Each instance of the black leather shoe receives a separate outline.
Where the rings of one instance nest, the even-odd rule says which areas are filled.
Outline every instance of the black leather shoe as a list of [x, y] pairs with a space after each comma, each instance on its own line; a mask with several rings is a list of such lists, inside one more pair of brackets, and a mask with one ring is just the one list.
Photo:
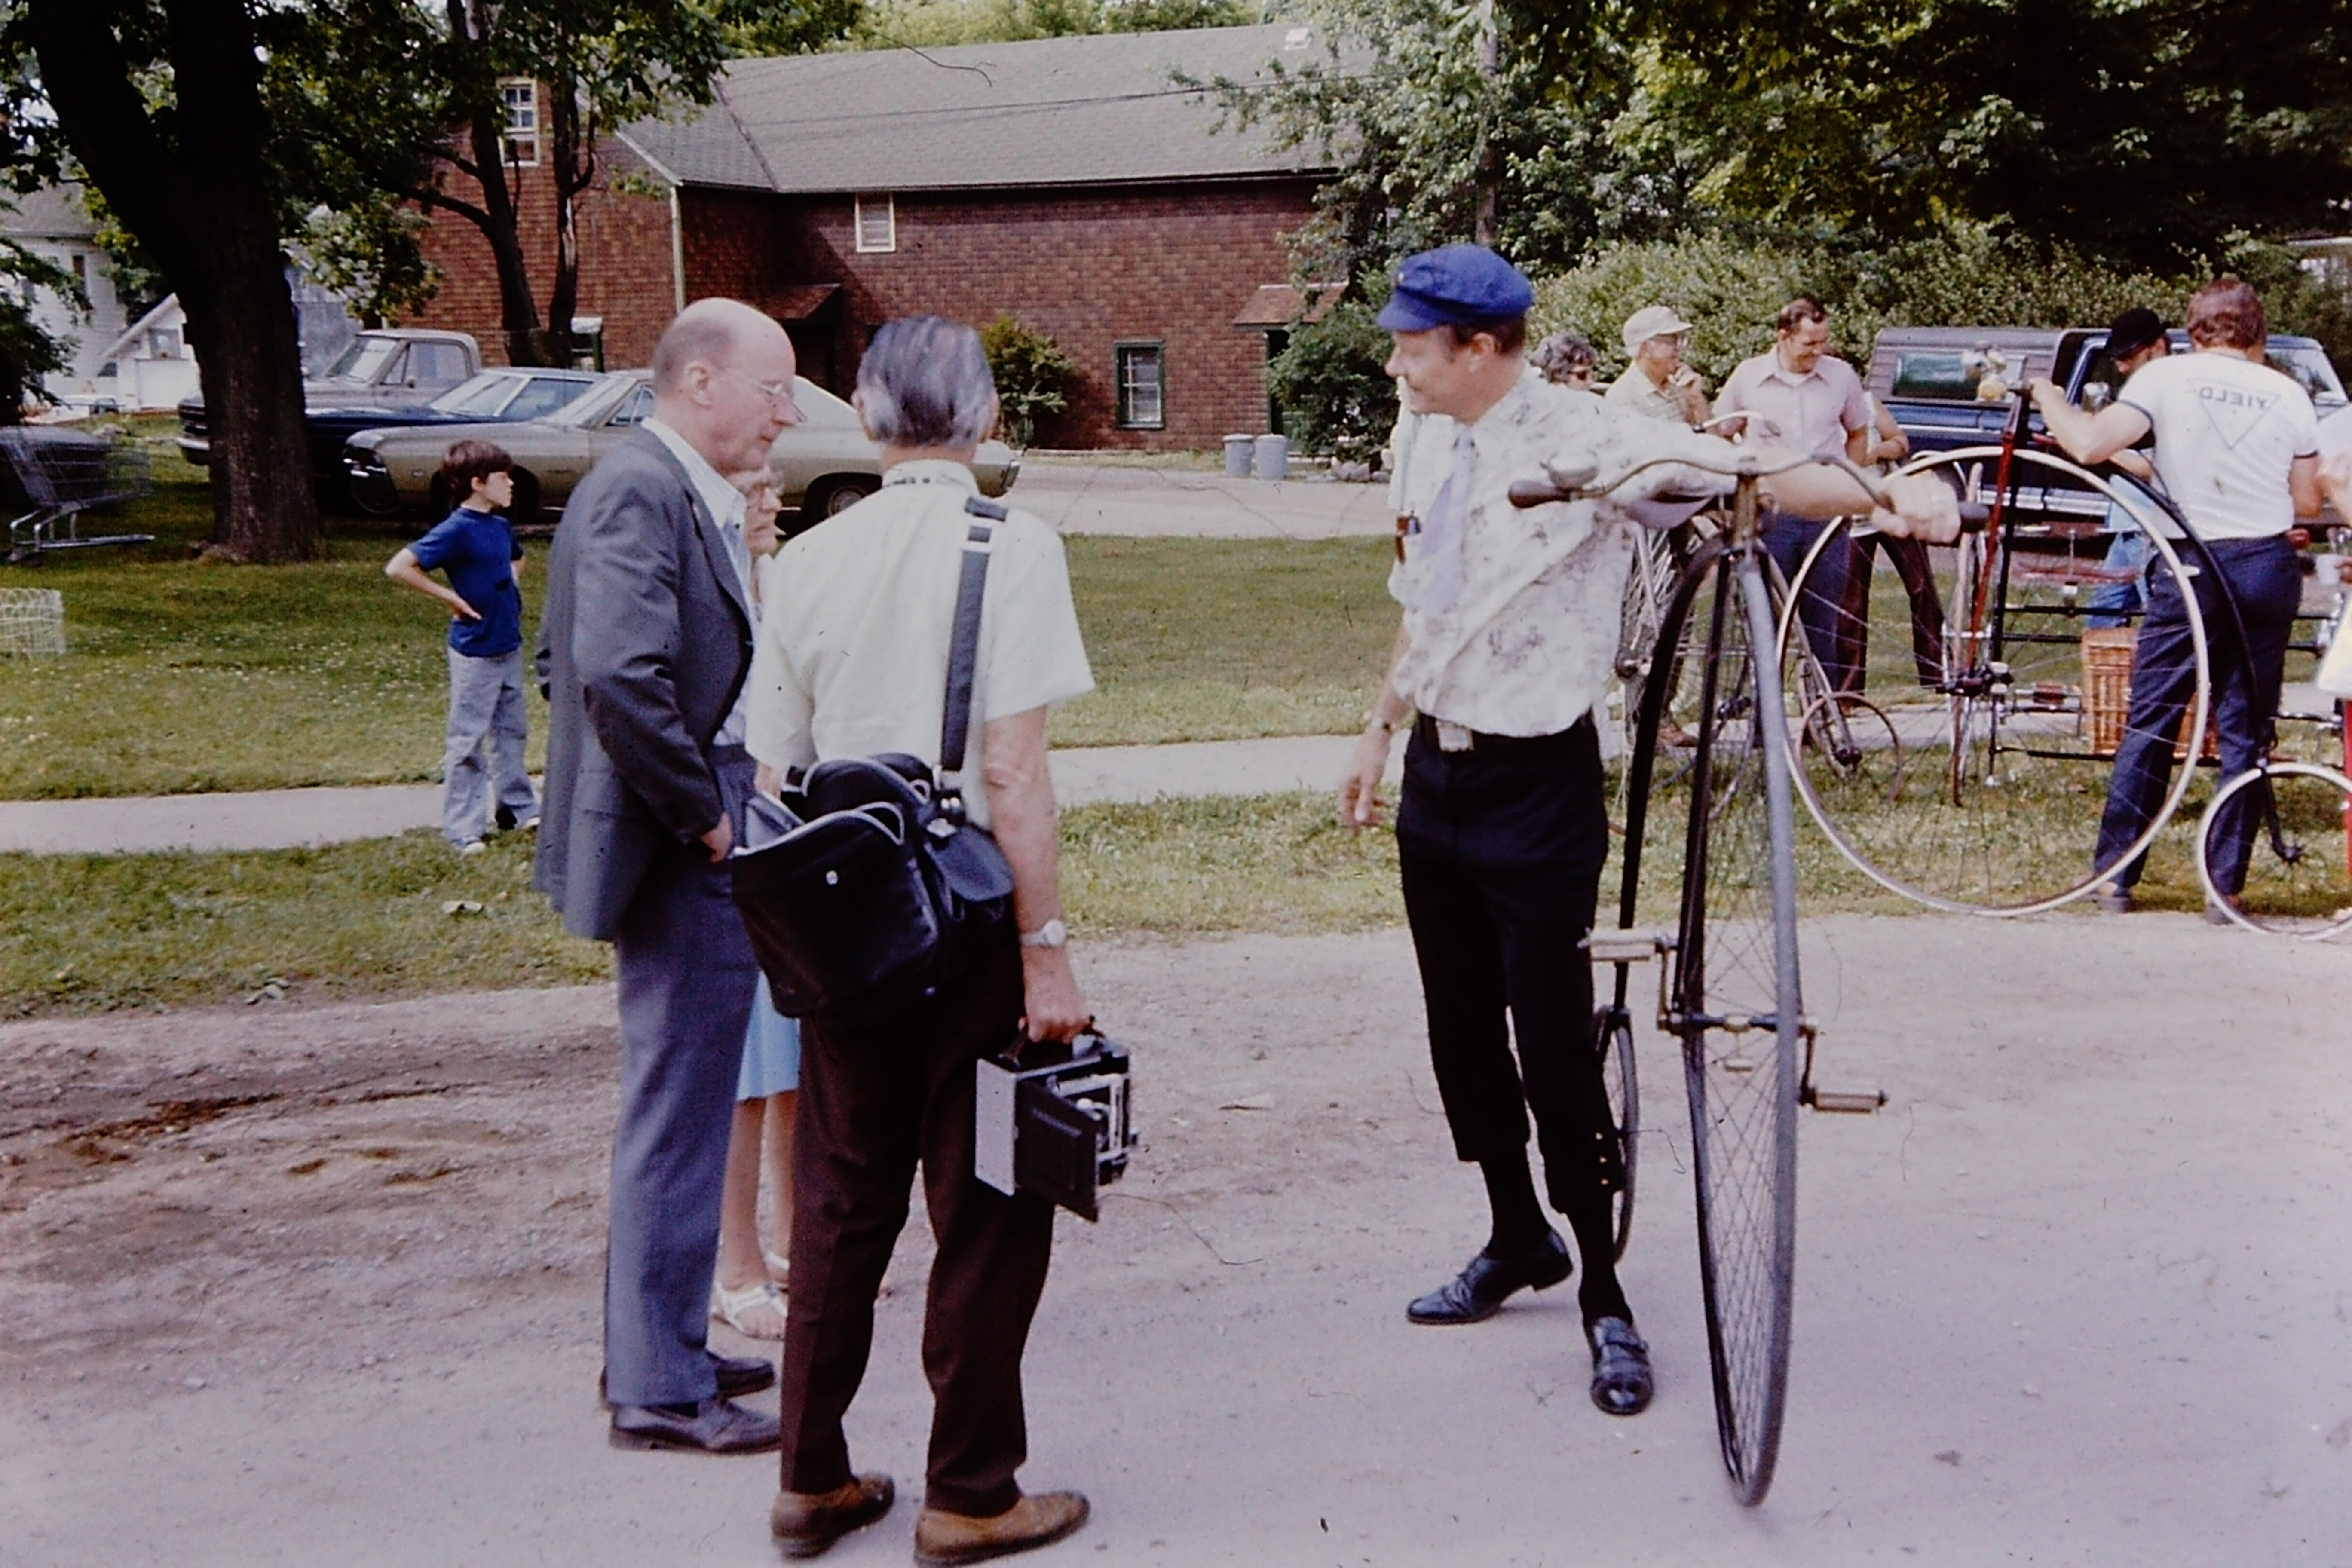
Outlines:
[[1548, 1230], [1542, 1242], [1522, 1253], [1506, 1259], [1490, 1258], [1484, 1251], [1474, 1257], [1455, 1278], [1438, 1289], [1412, 1300], [1408, 1307], [1408, 1319], [1415, 1323], [1452, 1325], [1475, 1323], [1494, 1316], [1507, 1297], [1523, 1288], [1544, 1289], [1569, 1279], [1573, 1268], [1567, 1246], [1557, 1232]]
[[772, 1534], [785, 1557], [806, 1558], [821, 1554], [845, 1535], [882, 1518], [890, 1510], [896, 1494], [893, 1481], [886, 1473], [860, 1474], [831, 1491], [813, 1494], [780, 1491], [771, 1510]]
[[730, 1399], [768, 1389], [777, 1382], [775, 1365], [765, 1357], [729, 1357], [708, 1352], [713, 1363], [719, 1397]]
[[[762, 1357], [726, 1357], [706, 1351], [713, 1365], [717, 1395], [725, 1400], [761, 1391], [775, 1384], [776, 1373], [773, 1363]], [[614, 1406], [608, 1393], [606, 1373], [600, 1370], [598, 1394], [599, 1402], [609, 1409]]]
[[670, 1447], [716, 1454], [747, 1453], [775, 1450], [782, 1446], [779, 1419], [749, 1410], [722, 1398], [711, 1398], [692, 1405], [615, 1406], [613, 1411], [609, 1442], [616, 1448], [634, 1449]]
[[1597, 1407], [1609, 1415], [1626, 1416], [1639, 1414], [1650, 1405], [1654, 1393], [1654, 1379], [1646, 1345], [1628, 1319], [1604, 1316], [1587, 1327], [1595, 1363], [1590, 1395]]

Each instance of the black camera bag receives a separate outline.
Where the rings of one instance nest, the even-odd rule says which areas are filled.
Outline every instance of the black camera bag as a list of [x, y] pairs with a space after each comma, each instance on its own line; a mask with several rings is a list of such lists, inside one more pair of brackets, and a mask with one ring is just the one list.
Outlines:
[[1011, 917], [1012, 869], [991, 836], [966, 822], [959, 781], [968, 741], [983, 595], [994, 522], [1005, 509], [974, 496], [964, 502], [969, 513], [947, 677], [939, 770], [906, 753], [825, 761], [808, 770], [779, 802], [756, 795], [747, 808], [743, 839], [731, 859], [734, 896], [779, 1012], [787, 1016], [852, 1026], [887, 1020], [936, 992], [989, 932]]

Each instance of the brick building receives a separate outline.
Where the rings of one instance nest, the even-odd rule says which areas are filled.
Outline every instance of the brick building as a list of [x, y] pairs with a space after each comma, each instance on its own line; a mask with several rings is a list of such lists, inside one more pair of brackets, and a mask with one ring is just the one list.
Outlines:
[[[713, 107], [690, 120], [629, 126], [608, 143], [598, 186], [582, 200], [580, 318], [600, 319], [608, 364], [643, 364], [667, 317], [686, 300], [721, 293], [750, 300], [787, 323], [810, 378], [845, 395], [865, 342], [883, 321], [927, 311], [980, 324], [1005, 311], [1048, 333], [1081, 367], [1066, 414], [1040, 422], [1040, 445], [1213, 447], [1223, 434], [1268, 428], [1263, 365], [1288, 267], [1280, 237], [1307, 218], [1319, 170], [1307, 152], [1276, 149], [1260, 134], [1217, 129], [1217, 111], [1173, 78], [1249, 79], [1274, 61], [1321, 56], [1307, 28], [1278, 25], [735, 61], [721, 78]], [[443, 284], [419, 323], [471, 331], [498, 353], [498, 300], [487, 246], [469, 226], [442, 217], [427, 241]], [[513, 144], [523, 165], [524, 243], [536, 266], [553, 253], [551, 191], [530, 174], [537, 107], [518, 83]]]

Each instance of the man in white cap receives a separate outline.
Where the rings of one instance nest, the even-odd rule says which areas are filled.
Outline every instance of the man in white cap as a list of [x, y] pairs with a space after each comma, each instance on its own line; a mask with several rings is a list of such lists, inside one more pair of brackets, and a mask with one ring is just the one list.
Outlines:
[[1631, 362], [1626, 371], [1611, 384], [1604, 395], [1609, 402], [1645, 417], [1677, 421], [1696, 428], [1708, 417], [1707, 405], [1697, 374], [1682, 362], [1691, 325], [1668, 306], [1654, 305], [1636, 311], [1624, 322], [1621, 339]]

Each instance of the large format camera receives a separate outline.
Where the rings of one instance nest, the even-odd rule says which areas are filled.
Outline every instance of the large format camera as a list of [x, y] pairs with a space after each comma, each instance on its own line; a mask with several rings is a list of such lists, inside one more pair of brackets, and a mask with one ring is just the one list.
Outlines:
[[1042, 1195], [1093, 1222], [1098, 1218], [1098, 1189], [1120, 1179], [1138, 1138], [1130, 1117], [1130, 1062], [1127, 1049], [1097, 1033], [1087, 1032], [1070, 1044], [1019, 1040], [1010, 1051], [978, 1062], [975, 1104], [975, 1174], [982, 1182], [1007, 1194], [1024, 1192]]

